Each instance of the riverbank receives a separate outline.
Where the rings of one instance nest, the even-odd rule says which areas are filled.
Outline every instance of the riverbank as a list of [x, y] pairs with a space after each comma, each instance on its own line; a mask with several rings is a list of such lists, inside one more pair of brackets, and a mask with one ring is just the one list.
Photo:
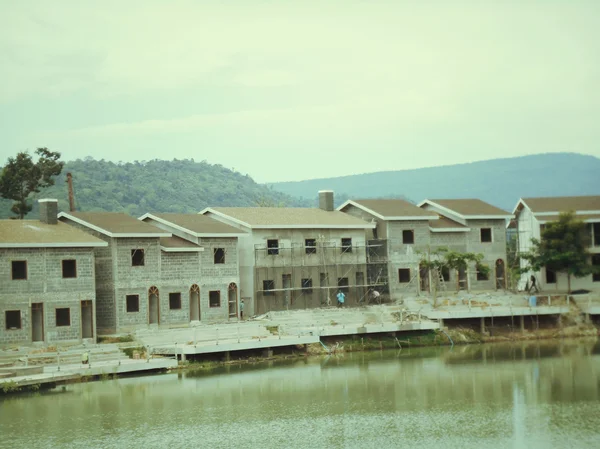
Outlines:
[[392, 350], [400, 351], [413, 348], [419, 348], [470, 345], [490, 343], [517, 343], [543, 341], [550, 343], [561, 340], [596, 339], [600, 336], [600, 329], [592, 324], [579, 323], [574, 325], [523, 331], [495, 329], [492, 333], [488, 332], [482, 333], [470, 328], [459, 327], [423, 332], [395, 334], [388, 333], [374, 334], [367, 336], [353, 335], [345, 336], [325, 337], [321, 338], [322, 344], [299, 345], [290, 349], [268, 355], [245, 354], [241, 353], [236, 359], [222, 360], [203, 357], [191, 358], [178, 365], [177, 371], [197, 371], [210, 372], [230, 366], [260, 364], [292, 359], [300, 359], [310, 356], [324, 356], [347, 353], [353, 353]]
[[[172, 329], [156, 328], [144, 330], [125, 336], [103, 337], [103, 342], [90, 348], [55, 348], [56, 353], [29, 354], [24, 357], [25, 368], [33, 369], [33, 356], [40, 362], [54, 359], [59, 365], [51, 366], [45, 365], [43, 369], [49, 373], [43, 383], [47, 386], [112, 377], [144, 375], [153, 364], [159, 363], [161, 370], [198, 370], [211, 371], [220, 367], [255, 364], [274, 361], [345, 353], [379, 351], [389, 349], [400, 351], [412, 348], [453, 346], [486, 343], [570, 339], [584, 337], [598, 338], [598, 329], [592, 320], [575, 307], [571, 307], [564, 313], [543, 314], [536, 308], [527, 309], [527, 315], [502, 316], [496, 307], [493, 313], [475, 318], [451, 311], [452, 319], [433, 320], [421, 315], [408, 312], [400, 306], [383, 305], [356, 309], [309, 310], [277, 312], [248, 321], [207, 325], [202, 324]], [[39, 379], [31, 375], [24, 379], [0, 379], [0, 395], [4, 390], [35, 389]], [[102, 371], [94, 374], [80, 365], [81, 351], [90, 352], [94, 368]], [[66, 373], [65, 358], [73, 365], [73, 372]], [[3, 370], [24, 369], [16, 365]]]

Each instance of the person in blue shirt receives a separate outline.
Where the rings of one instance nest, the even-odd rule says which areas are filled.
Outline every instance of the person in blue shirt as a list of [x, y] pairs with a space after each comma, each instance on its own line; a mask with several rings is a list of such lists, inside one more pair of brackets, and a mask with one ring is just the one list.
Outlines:
[[343, 307], [345, 300], [345, 294], [340, 290], [339, 292], [338, 290], [337, 297], [338, 307]]

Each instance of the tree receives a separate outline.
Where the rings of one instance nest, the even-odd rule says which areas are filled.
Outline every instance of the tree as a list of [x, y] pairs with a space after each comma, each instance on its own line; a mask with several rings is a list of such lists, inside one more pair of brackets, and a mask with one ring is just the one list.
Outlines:
[[64, 163], [59, 161], [61, 154], [58, 152], [49, 151], [46, 147], [38, 148], [35, 153], [39, 156], [37, 162], [34, 162], [31, 156], [28, 152], [19, 152], [15, 158], [9, 158], [7, 163], [0, 174], [0, 197], [14, 201], [10, 211], [17, 215], [19, 219], [23, 219], [25, 215], [31, 211], [32, 207], [28, 202], [29, 196], [33, 193], [39, 193], [41, 189], [54, 185], [54, 178], [61, 173]]
[[529, 266], [521, 272], [539, 271], [544, 267], [557, 273], [566, 273], [568, 282], [568, 292], [571, 293], [571, 277], [581, 278], [595, 271], [589, 262], [591, 255], [588, 250], [590, 243], [590, 235], [584, 222], [578, 219], [573, 212], [560, 213], [557, 221], [547, 223], [541, 235], [541, 240], [531, 238], [532, 246], [531, 251], [522, 254], [521, 258], [527, 261]]
[[[420, 267], [425, 268], [428, 273], [435, 270], [440, 274], [445, 269], [458, 271], [463, 270], [467, 270], [470, 263], [474, 263], [477, 271], [485, 276], [489, 276], [490, 267], [482, 263], [484, 256], [480, 253], [473, 253], [452, 251], [445, 247], [434, 250], [421, 253]], [[437, 284], [438, 280], [436, 277], [433, 287], [434, 307], [437, 307]]]

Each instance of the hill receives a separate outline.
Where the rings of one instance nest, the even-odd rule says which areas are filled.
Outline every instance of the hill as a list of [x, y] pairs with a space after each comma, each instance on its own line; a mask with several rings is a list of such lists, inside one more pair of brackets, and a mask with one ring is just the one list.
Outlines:
[[521, 197], [587, 195], [600, 194], [600, 158], [572, 153], [553, 153], [492, 160], [447, 166], [409, 170], [389, 171], [354, 175], [341, 177], [268, 184], [274, 189], [292, 196], [312, 199], [318, 190], [328, 189], [333, 190], [342, 197], [365, 198], [404, 196], [416, 202], [429, 198], [478, 198], [510, 211]]
[[[108, 161], [87, 159], [67, 162], [55, 185], [37, 194], [36, 198], [58, 198], [60, 210], [68, 210], [68, 196], [66, 182], [66, 172], [72, 172], [77, 210], [84, 211], [122, 211], [137, 217], [147, 212], [165, 212], [188, 213], [198, 212], [208, 206], [247, 206], [284, 204], [290, 206], [305, 206], [308, 202], [295, 199], [257, 183], [249, 176], [228, 169], [220, 165], [213, 165], [206, 162], [196, 162], [192, 160], [154, 161], [117, 164]], [[12, 201], [0, 200], [0, 218], [7, 218], [14, 215], [9, 212]], [[39, 214], [35, 203], [34, 210], [25, 218], [36, 218]]]

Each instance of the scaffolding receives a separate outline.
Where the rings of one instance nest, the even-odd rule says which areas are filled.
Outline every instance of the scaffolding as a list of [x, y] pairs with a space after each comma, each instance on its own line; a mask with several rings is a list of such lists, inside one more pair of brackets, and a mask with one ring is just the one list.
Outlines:
[[[344, 292], [346, 305], [365, 305], [376, 295], [381, 302], [381, 296], [389, 293], [388, 284], [388, 275], [387, 240], [369, 240], [364, 243], [339, 243], [320, 236], [315, 239], [308, 239], [303, 242], [293, 242], [287, 246], [278, 241], [277, 247], [267, 244], [256, 244], [254, 250], [254, 282], [257, 313], [265, 313], [272, 310], [302, 309], [332, 306], [336, 304], [336, 295], [338, 290]], [[376, 290], [380, 295], [372, 294]]]

